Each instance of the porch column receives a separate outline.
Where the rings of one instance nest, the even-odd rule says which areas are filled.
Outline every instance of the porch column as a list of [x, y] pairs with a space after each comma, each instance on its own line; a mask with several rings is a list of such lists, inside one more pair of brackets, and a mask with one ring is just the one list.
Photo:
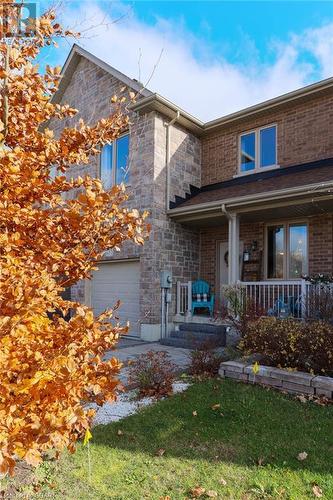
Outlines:
[[235, 213], [229, 213], [229, 234], [228, 245], [229, 263], [228, 276], [229, 284], [234, 284], [240, 279], [239, 270], [240, 245], [239, 242], [239, 216]]

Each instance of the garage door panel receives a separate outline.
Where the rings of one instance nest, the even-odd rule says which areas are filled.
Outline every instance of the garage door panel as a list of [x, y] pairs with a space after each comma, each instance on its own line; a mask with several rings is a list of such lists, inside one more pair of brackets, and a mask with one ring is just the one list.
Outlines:
[[127, 320], [131, 322], [129, 334], [134, 335], [139, 335], [140, 301], [140, 267], [139, 262], [127, 262], [117, 263], [109, 263], [99, 264], [99, 270], [93, 273], [92, 286], [92, 304], [95, 314], [99, 314], [108, 308], [112, 308], [120, 299], [121, 305], [116, 314], [119, 318], [121, 323], [125, 324]]

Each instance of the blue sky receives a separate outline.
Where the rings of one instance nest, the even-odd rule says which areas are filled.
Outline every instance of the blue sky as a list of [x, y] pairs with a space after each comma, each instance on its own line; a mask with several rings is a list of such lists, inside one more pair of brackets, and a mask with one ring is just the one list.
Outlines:
[[[59, 10], [65, 24], [76, 27], [85, 33], [79, 43], [85, 48], [132, 77], [139, 78], [145, 83], [158, 63], [148, 87], [162, 94], [200, 118], [209, 120], [294, 89], [323, 78], [333, 76], [333, 1], [297, 1], [293, 2], [259, 1], [210, 1], [161, 2], [157, 1], [117, 2], [91, 0], [76, 2], [67, 0]], [[71, 44], [65, 41], [57, 52], [50, 48], [43, 56], [43, 62], [63, 64]]]
[[180, 2], [176, 1], [162, 2], [141, 1], [133, 3], [129, 2], [140, 19], [151, 26], [159, 16], [177, 23], [182, 22], [186, 29], [205, 41], [217, 54], [222, 53], [232, 60], [239, 61], [246, 59], [246, 43], [251, 42], [264, 60], [270, 60], [272, 56], [269, 46], [274, 38], [287, 40], [289, 33], [297, 33], [310, 27], [319, 26], [333, 21], [333, 1], [296, 1], [292, 2], [284, 1], [189, 1]]

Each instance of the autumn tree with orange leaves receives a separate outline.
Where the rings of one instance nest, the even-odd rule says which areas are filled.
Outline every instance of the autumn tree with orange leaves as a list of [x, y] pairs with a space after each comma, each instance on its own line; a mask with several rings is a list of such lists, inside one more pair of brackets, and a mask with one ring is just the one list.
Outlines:
[[[76, 128], [65, 128], [57, 139], [47, 125], [50, 120], [61, 120], [75, 115], [77, 110], [51, 102], [60, 80], [60, 69], [47, 67], [44, 75], [40, 74], [35, 60], [43, 47], [52, 43], [55, 38], [68, 35], [56, 21], [54, 12], [47, 12], [36, 21], [32, 21], [34, 32], [25, 37], [1, 38], [0, 45], [0, 324], [0, 474], [13, 473], [18, 459], [36, 466], [49, 450], [74, 450], [76, 440], [86, 432], [91, 422], [92, 412], [84, 409], [83, 402], [94, 402], [99, 405], [114, 399], [120, 365], [115, 358], [103, 362], [103, 354], [113, 346], [118, 336], [124, 329], [118, 325], [110, 310], [95, 318], [90, 307], [64, 300], [61, 295], [65, 288], [89, 276], [97, 261], [107, 249], [118, 247], [127, 239], [142, 245], [147, 234], [146, 215], [122, 207], [126, 197], [123, 187], [117, 186], [105, 192], [100, 180], [89, 177], [70, 179], [71, 165], [88, 163], [92, 155], [98, 154], [101, 146], [113, 140], [128, 127], [128, 118], [118, 105], [109, 117], [90, 127], [80, 121]], [[56, 178], [50, 176], [51, 168], [56, 168]], [[70, 321], [63, 319], [70, 309]], [[64, 197], [66, 193], [77, 194]]]

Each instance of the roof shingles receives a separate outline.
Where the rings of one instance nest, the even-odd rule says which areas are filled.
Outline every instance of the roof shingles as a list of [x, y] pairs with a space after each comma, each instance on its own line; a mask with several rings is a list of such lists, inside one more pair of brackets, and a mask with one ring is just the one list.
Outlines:
[[[268, 193], [279, 190], [333, 181], [333, 158], [329, 158], [321, 161], [290, 167], [282, 167], [277, 170], [235, 178], [231, 180], [217, 184], [204, 186], [195, 194], [185, 201], [177, 203], [177, 207], [183, 207], [197, 205], [209, 202], [218, 201], [245, 196], [262, 193]], [[177, 208], [174, 204], [173, 208]]]

